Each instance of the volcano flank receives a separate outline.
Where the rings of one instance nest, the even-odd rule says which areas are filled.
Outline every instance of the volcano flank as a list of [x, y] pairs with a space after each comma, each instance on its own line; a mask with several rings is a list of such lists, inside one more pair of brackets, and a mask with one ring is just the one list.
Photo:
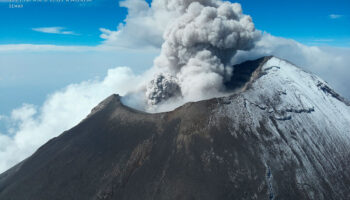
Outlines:
[[215, 199], [350, 199], [350, 104], [330, 87], [326, 82], [288, 62], [275, 57], [265, 57], [257, 60], [250, 61], [234, 66], [233, 77], [224, 85], [233, 93], [229, 96], [188, 103], [170, 112], [151, 114], [139, 111], [123, 105], [120, 95], [112, 95], [95, 107], [89, 116], [76, 126], [50, 141], [41, 147], [31, 156], [6, 172], [0, 175], [0, 199], [9, 200], [49, 200], [76, 199], [80, 200], [119, 199], [190, 199], [210, 200]]

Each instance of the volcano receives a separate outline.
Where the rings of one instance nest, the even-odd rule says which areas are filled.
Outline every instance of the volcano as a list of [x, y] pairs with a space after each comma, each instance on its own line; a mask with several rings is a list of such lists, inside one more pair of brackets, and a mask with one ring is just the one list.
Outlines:
[[250, 61], [234, 66], [234, 74], [226, 86], [233, 93], [229, 96], [211, 99], [198, 102], [188, 103], [170, 112], [151, 114], [135, 110], [123, 104], [120, 96], [112, 95], [95, 107], [89, 116], [76, 126], [50, 141], [41, 147], [31, 156], [6, 172], [0, 175], [0, 200], [51, 200], [74, 199], [78, 200], [143, 199], [183, 199], [187, 200], [242, 199], [350, 199], [350, 103], [334, 91], [326, 82], [286, 61], [275, 57], [265, 57], [257, 60]]

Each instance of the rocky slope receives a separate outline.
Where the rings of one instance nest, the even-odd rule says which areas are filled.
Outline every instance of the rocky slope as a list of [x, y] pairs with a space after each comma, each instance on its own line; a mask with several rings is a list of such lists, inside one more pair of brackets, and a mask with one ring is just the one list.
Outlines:
[[261, 59], [244, 63], [235, 67], [235, 75], [227, 86], [235, 93], [230, 96], [193, 103], [189, 103], [171, 112], [155, 114], [150, 114], [137, 111], [123, 105], [118, 95], [112, 95], [95, 108], [90, 115], [77, 126], [45, 144], [32, 156], [0, 176], [0, 199], [12, 200], [101, 199], [229, 199], [350, 199], [350, 108], [348, 103], [321, 79], [283, 60], [273, 57], [266, 57]]

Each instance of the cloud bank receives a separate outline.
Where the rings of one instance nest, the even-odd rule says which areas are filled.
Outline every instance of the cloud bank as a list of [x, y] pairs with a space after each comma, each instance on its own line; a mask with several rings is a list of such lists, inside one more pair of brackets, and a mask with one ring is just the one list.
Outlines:
[[141, 78], [137, 76], [127, 67], [119, 67], [114, 69], [109, 70], [107, 76], [102, 80], [92, 80], [76, 84], [69, 85], [65, 88], [50, 95], [41, 107], [25, 104], [21, 107], [12, 111], [11, 116], [7, 117], [11, 125], [7, 134], [0, 134], [0, 172], [4, 171], [15, 164], [24, 159], [35, 151], [40, 146], [52, 138], [71, 128], [88, 115], [91, 109], [104, 99], [113, 93], [117, 92], [124, 96], [128, 91], [134, 87], [130, 84], [124, 84], [127, 82], [140, 82]]
[[[135, 75], [129, 67], [120, 67], [109, 70], [107, 76], [101, 80], [92, 80], [70, 85], [65, 88], [50, 95], [42, 106], [37, 106], [25, 104], [12, 112], [11, 116], [4, 117], [10, 122], [11, 126], [5, 134], [0, 134], [0, 172], [2, 172], [30, 155], [40, 146], [52, 138], [71, 128], [89, 114], [90, 110], [106, 97], [113, 93], [124, 95], [123, 102], [136, 108], [143, 109], [150, 105], [158, 105], [154, 111], [169, 110], [189, 100], [200, 100], [197, 98], [211, 98], [204, 95], [204, 90], [212, 89], [211, 94], [220, 95], [222, 91], [221, 85], [231, 73], [231, 64], [268, 55], [274, 55], [288, 60], [322, 77], [348, 98], [350, 97], [350, 87], [347, 83], [350, 72], [350, 66], [349, 49], [310, 47], [288, 39], [276, 37], [267, 33], [259, 34], [254, 30], [254, 25], [250, 17], [243, 14], [239, 5], [220, 1], [199, 0], [195, 1], [187, 0], [154, 0], [150, 6], [145, 0], [125, 0], [120, 5], [128, 8], [129, 13], [124, 23], [119, 26], [117, 31], [102, 29], [102, 36], [106, 41], [99, 48], [105, 49], [124, 48], [161, 48], [161, 53], [150, 70], [141, 75]], [[24, 49], [36, 49], [32, 46], [20, 46]], [[9, 48], [19, 48], [11, 46], [3, 47], [5, 52]], [[75, 46], [72, 50], [83, 51]], [[47, 45], [47, 49], [57, 48]]]

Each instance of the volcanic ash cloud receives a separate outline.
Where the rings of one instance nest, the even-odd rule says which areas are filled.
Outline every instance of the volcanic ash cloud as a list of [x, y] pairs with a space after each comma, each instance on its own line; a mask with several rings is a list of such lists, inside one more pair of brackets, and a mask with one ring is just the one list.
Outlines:
[[198, 100], [215, 96], [221, 93], [225, 92], [224, 82], [229, 80], [232, 75], [233, 70], [230, 66], [232, 57], [236, 54], [237, 50], [250, 50], [254, 45], [260, 35], [255, 29], [254, 25], [250, 16], [242, 14], [242, 10], [240, 4], [220, 1], [191, 1], [187, 0], [177, 1], [165, 1], [167, 9], [180, 13], [180, 15], [174, 22], [169, 25], [164, 34], [164, 38], [165, 42], [163, 43], [160, 56], [155, 61], [155, 66], [158, 72], [153, 80], [147, 85], [146, 97], [148, 105], [155, 105], [173, 98], [179, 98], [179, 96], [186, 101]]
[[[251, 17], [242, 13], [242, 9], [240, 4], [217, 0], [154, 0], [152, 3], [152, 10], [156, 13], [162, 13], [163, 16], [170, 16], [163, 35], [164, 42], [162, 46], [160, 55], [155, 59], [153, 68], [143, 76], [147, 76], [141, 84], [141, 88], [135, 93], [131, 93], [124, 98], [127, 105], [152, 112], [157, 112], [170, 110], [186, 102], [206, 99], [223, 95], [226, 93], [224, 83], [230, 80], [233, 72], [232, 65], [232, 59], [238, 50], [249, 50], [253, 48], [255, 43], [260, 39], [260, 32], [255, 30]], [[139, 99], [143, 96], [142, 100], [134, 100], [134, 98]]]

